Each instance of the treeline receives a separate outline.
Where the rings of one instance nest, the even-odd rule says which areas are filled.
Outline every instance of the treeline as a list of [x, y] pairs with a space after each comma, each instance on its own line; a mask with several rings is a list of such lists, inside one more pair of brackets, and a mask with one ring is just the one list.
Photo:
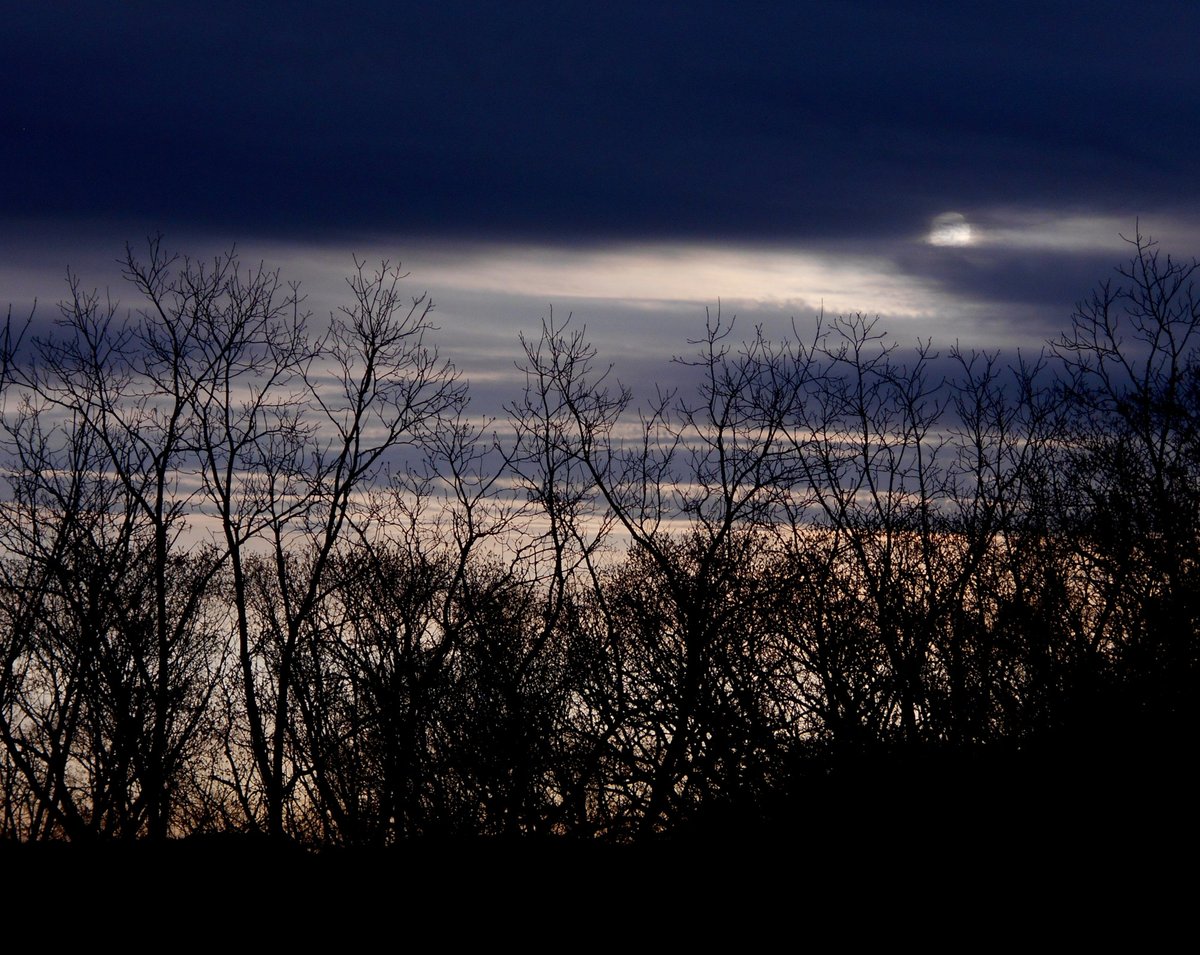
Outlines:
[[253, 830], [317, 845], [385, 845], [412, 836], [549, 834], [624, 840], [701, 826], [715, 818], [770, 819], [847, 767], [942, 754], [1048, 754], [1046, 765], [1082, 748], [1120, 761], [1132, 746], [1165, 751], [1196, 729], [1200, 468], [1197, 264], [1175, 262], [1139, 236], [1129, 263], [1077, 307], [1066, 332], [1037, 357], [896, 348], [863, 316], [832, 319], [779, 343], [711, 318], [687, 366], [696, 388], [635, 406], [578, 330], [549, 322], [524, 345], [525, 388], [497, 422], [470, 417], [465, 386], [429, 341], [429, 302], [405, 297], [399, 271], [355, 269], [345, 310], [311, 327], [296, 288], [229, 255], [208, 263], [170, 257], [156, 241], [124, 267], [141, 307], [124, 314], [73, 279], [54, 334], [37, 338], [10, 321], [3, 351], [5, 491], [0, 506], [0, 835], [20, 839], [123, 839]]

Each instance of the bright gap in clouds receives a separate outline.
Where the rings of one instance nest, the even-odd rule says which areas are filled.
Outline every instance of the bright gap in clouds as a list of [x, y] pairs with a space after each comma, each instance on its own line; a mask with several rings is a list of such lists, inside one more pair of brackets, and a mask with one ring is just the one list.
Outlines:
[[[810, 330], [819, 311], [831, 316], [860, 313], [881, 317], [879, 329], [904, 348], [925, 337], [944, 350], [957, 340], [971, 347], [1039, 346], [1054, 329], [1071, 304], [991, 302], [986, 281], [975, 295], [970, 285], [946, 281], [947, 267], [985, 279], [1014, 261], [996, 253], [1112, 252], [1112, 265], [1128, 255], [1117, 233], [1132, 235], [1137, 225], [1132, 219], [1098, 215], [1060, 215], [1048, 210], [972, 208], [932, 218], [924, 235], [860, 240], [827, 248], [724, 242], [619, 242], [600, 244], [465, 242], [412, 235], [378, 236], [368, 243], [313, 244], [249, 239], [237, 245], [243, 263], [278, 268], [283, 279], [299, 281], [316, 326], [348, 299], [345, 277], [353, 269], [352, 254], [372, 270], [385, 258], [409, 271], [405, 295], [427, 291], [437, 307], [432, 316], [439, 329], [429, 337], [495, 404], [511, 398], [521, 356], [520, 333], [536, 338], [551, 309], [558, 322], [570, 314], [596, 348], [598, 364], [618, 361], [624, 373], [654, 382], [671, 356], [694, 351], [688, 341], [703, 336], [706, 309], [739, 319], [733, 339], [752, 337], [757, 323], [775, 339]], [[47, 331], [65, 291], [64, 265], [71, 262], [87, 288], [110, 289], [125, 307], [136, 305], [137, 295], [121, 280], [115, 261], [123, 243], [106, 238], [108, 229], [66, 238], [46, 228], [34, 251], [15, 246], [0, 259], [0, 286], [19, 316], [27, 313], [35, 296], [41, 300], [38, 318]], [[209, 238], [167, 235], [166, 246], [202, 259], [228, 247]], [[1142, 223], [1168, 249], [1196, 247], [1174, 222]]]
[[1139, 224], [1136, 219], [1112, 215], [1066, 214], [1042, 210], [996, 208], [973, 212], [970, 219], [961, 212], [945, 212], [933, 218], [925, 242], [932, 246], [1027, 250], [1031, 252], [1052, 252], [1073, 253], [1113, 251], [1123, 253], [1121, 237], [1133, 238], [1139, 228], [1155, 238], [1165, 238], [1172, 244], [1182, 239], [1185, 245], [1192, 246], [1198, 237], [1194, 229], [1187, 228], [1183, 223], [1162, 217]]
[[[669, 357], [693, 350], [687, 342], [703, 335], [706, 309], [715, 317], [719, 307], [723, 321], [737, 317], [736, 339], [752, 336], [758, 323], [771, 338], [791, 336], [793, 318], [801, 331], [810, 328], [821, 310], [828, 316], [861, 312], [898, 320], [891, 333], [905, 339], [927, 327], [929, 319], [946, 315], [954, 304], [928, 279], [906, 274], [888, 258], [844, 252], [830, 253], [779, 247], [693, 243], [626, 243], [601, 246], [546, 246], [527, 244], [450, 243], [415, 239], [405, 241], [404, 267], [414, 292], [428, 290], [436, 305], [437, 341], [479, 380], [512, 373], [521, 334], [536, 337], [550, 312], [559, 323], [572, 314], [574, 327], [585, 326], [602, 362], [624, 355]], [[283, 247], [256, 249], [267, 261], [280, 263], [284, 274], [302, 277], [309, 294], [307, 305], [318, 315], [338, 305], [349, 255], [340, 249]], [[359, 260], [379, 262], [385, 247], [356, 250]]]
[[961, 213], [955, 212], [948, 212], [938, 215], [933, 219], [927, 241], [931, 244], [937, 246], [965, 246], [972, 244], [973, 232], [971, 225]]
[[542, 300], [551, 303], [579, 300], [623, 302], [651, 310], [686, 305], [715, 307], [718, 301], [785, 309], [824, 309], [829, 313], [864, 312], [903, 316], [927, 314], [935, 290], [926, 283], [904, 274], [886, 259], [848, 254], [823, 254], [766, 247], [703, 245], [631, 244], [591, 249], [524, 246], [501, 246], [418, 251], [412, 259], [414, 274], [422, 284]]
[[243, 246], [244, 256], [279, 266], [284, 277], [300, 278], [316, 319], [343, 304], [351, 250], [368, 265], [402, 254], [410, 293], [428, 291], [437, 308], [431, 317], [439, 329], [430, 338], [465, 373], [484, 406], [496, 407], [512, 398], [523, 381], [520, 336], [536, 339], [551, 311], [557, 324], [572, 316], [572, 329], [585, 329], [600, 370], [615, 361], [617, 375], [628, 382], [667, 383], [680, 372], [670, 366], [671, 355], [691, 355], [704, 332], [706, 313], [737, 320], [730, 345], [753, 337], [757, 324], [774, 340], [812, 333], [818, 314], [880, 316], [879, 330], [904, 349], [930, 337], [943, 349], [959, 339], [990, 348], [1008, 343], [1010, 326], [987, 321], [980, 303], [966, 302], [935, 278], [904, 270], [894, 243], [882, 243], [877, 253], [848, 248], [832, 251], [770, 245], [673, 242], [559, 246], [507, 243], [461, 243], [414, 237], [400, 237], [359, 248], [283, 244]]

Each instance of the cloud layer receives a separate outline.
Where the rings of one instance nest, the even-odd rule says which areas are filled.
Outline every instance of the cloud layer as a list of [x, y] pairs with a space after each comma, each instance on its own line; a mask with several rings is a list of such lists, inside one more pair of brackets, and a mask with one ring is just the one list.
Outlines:
[[15, 216], [128, 217], [242, 233], [410, 232], [478, 237], [831, 239], [911, 234], [940, 212], [1015, 205], [1150, 216], [1196, 212], [1197, 196], [1189, 187], [1200, 103], [1193, 47], [1200, 11], [1174, 5], [1170, 19], [1116, 4], [973, 7], [935, 14], [898, 4], [772, 4], [761, 10], [712, 2], [649, 11], [644, 4], [522, 4], [520, 8], [468, 3], [351, 3], [316, 11], [282, 3], [218, 4], [130, 4], [100, 9], [30, 6], [8, 16], [2, 45], [10, 89], [0, 107], [5, 132], [3, 209]]
[[821, 310], [880, 313], [892, 334], [994, 345], [1039, 344], [1063, 325], [1072, 305], [1129, 253], [1120, 238], [1141, 226], [1178, 254], [1200, 251], [1200, 193], [1193, 187], [1200, 95], [1194, 37], [1200, 34], [1200, 7], [1129, 10], [1128, 4], [971, 6], [949, 11], [893, 3], [691, 4], [673, 9], [621, 3], [488, 5], [441, 0], [437, 3], [348, 3], [320, 11], [285, 3], [125, 4], [98, 9], [34, 4], [9, 12], [0, 44], [6, 66], [0, 109], [0, 299], [18, 312], [62, 294], [65, 267], [118, 294], [122, 243], [162, 230], [172, 246], [202, 256], [233, 244], [305, 282], [316, 314], [336, 305], [351, 255], [402, 258], [438, 302], [447, 341], [482, 381], [508, 375], [519, 329], [536, 329], [543, 314], [574, 312], [603, 347], [628, 358], [684, 351], [710, 307], [782, 329]]

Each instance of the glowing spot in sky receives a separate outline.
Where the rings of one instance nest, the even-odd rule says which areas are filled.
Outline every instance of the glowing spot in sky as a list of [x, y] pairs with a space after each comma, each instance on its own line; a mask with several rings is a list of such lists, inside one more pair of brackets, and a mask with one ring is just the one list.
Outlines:
[[930, 244], [940, 246], [964, 246], [972, 243], [972, 228], [963, 215], [957, 212], [947, 212], [937, 216], [933, 219], [930, 232], [927, 240]]

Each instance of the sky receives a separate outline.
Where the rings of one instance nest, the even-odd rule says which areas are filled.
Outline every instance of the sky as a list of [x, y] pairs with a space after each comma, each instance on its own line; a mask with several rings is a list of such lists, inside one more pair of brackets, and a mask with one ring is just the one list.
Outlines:
[[126, 245], [162, 232], [166, 246], [200, 257], [230, 248], [302, 282], [316, 316], [343, 302], [352, 256], [402, 262], [414, 291], [434, 298], [442, 352], [464, 370], [480, 408], [497, 409], [512, 396], [521, 332], [536, 334], [544, 317], [570, 315], [622, 375], [644, 382], [671, 377], [668, 360], [702, 332], [706, 309], [777, 335], [813, 322], [817, 313], [868, 313], [901, 345], [930, 336], [936, 345], [1035, 350], [1066, 327], [1073, 306], [1130, 254], [1125, 238], [1140, 229], [1178, 257], [1200, 256], [1200, 5], [1173, 3], [687, 3], [259, 3], [120, 3], [10, 5], [0, 40], [0, 302], [48, 327], [69, 269], [125, 302], [116, 263]]

